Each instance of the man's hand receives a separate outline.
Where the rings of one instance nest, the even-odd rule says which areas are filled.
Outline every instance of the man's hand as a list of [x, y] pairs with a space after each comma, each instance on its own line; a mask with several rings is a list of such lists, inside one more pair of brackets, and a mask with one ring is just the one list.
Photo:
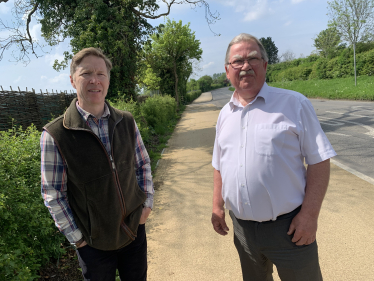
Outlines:
[[307, 172], [307, 182], [305, 191], [305, 195], [300, 212], [296, 215], [292, 221], [288, 232], [286, 233], [289, 235], [294, 234], [292, 241], [296, 243], [298, 246], [311, 244], [316, 240], [317, 222], [323, 199], [325, 195], [328, 186], [330, 171], [330, 159], [312, 165], [308, 165]]
[[316, 219], [312, 216], [306, 215], [300, 211], [294, 218], [291, 223], [289, 230], [286, 234], [290, 235], [294, 234], [292, 241], [293, 242], [298, 246], [304, 245], [308, 245], [312, 243], [316, 240], [317, 224], [318, 216]]
[[144, 209], [143, 207], [142, 213], [139, 224], [145, 224], [146, 221], [152, 210], [150, 209], [152, 208], [146, 207]]
[[228, 234], [229, 229], [226, 224], [225, 219], [225, 213], [224, 209], [216, 209], [218, 210], [213, 210], [212, 215], [211, 221], [214, 229], [218, 234], [223, 235], [223, 236]]
[[81, 248], [87, 245], [88, 244], [84, 241], [77, 247], [78, 248], [76, 249]]

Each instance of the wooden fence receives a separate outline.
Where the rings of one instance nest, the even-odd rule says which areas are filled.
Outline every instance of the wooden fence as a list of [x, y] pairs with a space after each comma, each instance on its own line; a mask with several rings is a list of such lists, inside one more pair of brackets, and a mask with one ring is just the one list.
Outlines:
[[71, 93], [63, 92], [55, 92], [49, 93], [48, 91], [43, 93], [41, 89], [40, 93], [36, 93], [34, 89], [30, 91], [21, 91], [18, 87], [18, 91], [10, 90], [11, 91], [5, 90], [1, 86], [0, 95], [0, 130], [6, 130], [10, 129], [14, 126], [22, 126], [24, 129], [34, 123], [38, 130], [41, 130], [43, 126], [56, 117], [62, 114], [76, 96], [76, 93], [70, 92]]

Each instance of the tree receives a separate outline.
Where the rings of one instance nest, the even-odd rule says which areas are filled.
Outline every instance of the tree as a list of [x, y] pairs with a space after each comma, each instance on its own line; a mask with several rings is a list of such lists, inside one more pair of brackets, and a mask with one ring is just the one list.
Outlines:
[[213, 77], [213, 84], [218, 84], [222, 86], [227, 86], [229, 83], [225, 72], [221, 73], [217, 73], [213, 74], [212, 79]]
[[296, 57], [294, 53], [290, 50], [288, 50], [284, 52], [281, 56], [282, 61], [284, 62], [291, 61], [295, 59], [296, 59]]
[[201, 91], [204, 92], [206, 92], [210, 90], [211, 89], [211, 85], [213, 82], [212, 76], [206, 75], [198, 79], [199, 86]]
[[339, 43], [341, 42], [340, 35], [335, 27], [330, 27], [325, 30], [321, 31], [318, 35], [314, 40], [314, 46], [320, 53], [323, 57], [327, 58], [332, 56], [335, 52]]
[[136, 80], [135, 74], [137, 66], [137, 54], [148, 39], [148, 35], [156, 31], [146, 20], [155, 19], [169, 14], [172, 5], [187, 3], [195, 7], [204, 6], [207, 21], [209, 26], [219, 19], [219, 15], [210, 12], [208, 3], [204, 0], [165, 0], [161, 1], [167, 6], [167, 13], [157, 14], [159, 8], [158, 1], [154, 0], [143, 1], [139, 0], [54, 0], [15, 0], [13, 11], [14, 21], [10, 24], [0, 19], [0, 30], [6, 30], [9, 34], [8, 38], [0, 39], [0, 61], [5, 51], [14, 47], [13, 56], [16, 61], [28, 63], [32, 54], [38, 57], [43, 54], [42, 47], [30, 36], [30, 22], [35, 18], [41, 25], [42, 36], [49, 45], [53, 46], [58, 44], [67, 38], [71, 38], [71, 52], [64, 52], [65, 58], [62, 62], [55, 61], [54, 68], [58, 70], [66, 68], [73, 54], [85, 47], [100, 47], [112, 61], [114, 66], [111, 73], [111, 82], [108, 94], [108, 98], [119, 96], [132, 97], [136, 95], [135, 90]]
[[258, 40], [261, 42], [265, 49], [267, 53], [268, 57], [268, 63], [270, 64], [274, 64], [279, 62], [278, 53], [278, 49], [275, 45], [275, 44], [270, 37], [265, 38], [263, 37]]
[[161, 78], [160, 82], [163, 93], [172, 86], [169, 81], [174, 81], [173, 90], [174, 88], [174, 96], [178, 105], [180, 102], [180, 92], [185, 93], [186, 89], [186, 84], [188, 79], [192, 73], [192, 61], [201, 59], [202, 51], [200, 47], [200, 41], [195, 38], [194, 32], [189, 28], [190, 24], [184, 25], [183, 26], [182, 21], [177, 22], [173, 20], [168, 19], [166, 24], [160, 30], [160, 32], [151, 36], [152, 43], [146, 47], [143, 56], [144, 60], [157, 76]]
[[338, 30], [344, 40], [348, 42], [353, 46], [354, 56], [354, 65], [355, 85], [357, 85], [356, 66], [356, 43], [361, 39], [365, 39], [372, 36], [374, 28], [374, 0], [335, 0], [331, 1], [328, 1], [328, 14], [330, 18], [330, 24]]

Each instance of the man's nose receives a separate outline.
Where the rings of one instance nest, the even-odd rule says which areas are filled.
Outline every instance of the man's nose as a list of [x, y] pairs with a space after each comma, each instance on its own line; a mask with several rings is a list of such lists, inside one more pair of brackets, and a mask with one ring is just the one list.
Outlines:
[[252, 67], [247, 60], [244, 60], [244, 63], [242, 67], [242, 70], [247, 70], [252, 69]]
[[94, 76], [93, 74], [90, 80], [90, 83], [93, 84], [98, 84], [100, 81], [97, 75], [94, 74]]

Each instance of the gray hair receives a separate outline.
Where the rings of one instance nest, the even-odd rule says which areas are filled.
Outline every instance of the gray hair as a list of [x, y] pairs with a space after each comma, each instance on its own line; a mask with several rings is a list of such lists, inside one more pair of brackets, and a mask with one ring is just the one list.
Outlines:
[[256, 37], [246, 33], [241, 33], [232, 39], [228, 46], [225, 59], [225, 65], [228, 65], [229, 63], [230, 51], [232, 45], [243, 42], [253, 41], [257, 43], [259, 47], [261, 53], [261, 57], [265, 60], [264, 61], [268, 62], [268, 57], [265, 49], [262, 44]]

